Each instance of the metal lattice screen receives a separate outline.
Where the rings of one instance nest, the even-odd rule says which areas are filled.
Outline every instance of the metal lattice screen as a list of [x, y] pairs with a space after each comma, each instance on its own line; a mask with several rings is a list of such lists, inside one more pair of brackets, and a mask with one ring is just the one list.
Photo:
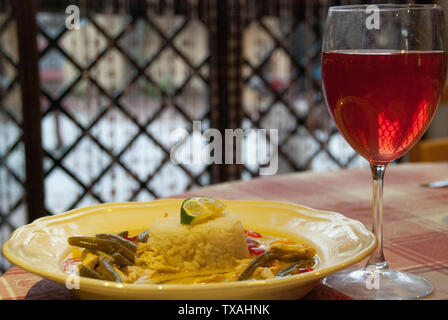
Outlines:
[[170, 161], [170, 134], [174, 129], [183, 128], [191, 130], [192, 120], [207, 119], [209, 111], [208, 95], [209, 59], [207, 32], [207, 24], [200, 4], [185, 2], [185, 7], [177, 8], [170, 6], [160, 7], [158, 2], [148, 2], [144, 12], [136, 12], [129, 1], [109, 2], [103, 7], [89, 8], [86, 0], [81, 5], [81, 29], [69, 30], [64, 27], [65, 15], [58, 13], [38, 13], [43, 118], [42, 123], [45, 158], [45, 191], [53, 196], [46, 198], [46, 209], [53, 213], [100, 202], [121, 201], [145, 201], [178, 193], [193, 187], [209, 184], [207, 166], [173, 165]]
[[[242, 127], [247, 128], [279, 128], [278, 146], [279, 160], [279, 172], [288, 172], [302, 170], [326, 170], [367, 165], [366, 161], [356, 154], [340, 135], [330, 117], [325, 105], [320, 85], [320, 60], [323, 23], [330, 3], [326, 1], [275, 1], [266, 3], [257, 3], [255, 7], [243, 14], [243, 83], [242, 102], [243, 112]], [[248, 178], [259, 175], [259, 164], [244, 165], [243, 177]]]
[[[17, 48], [17, 42], [16, 23], [12, 16], [10, 4], [3, 1], [0, 5], [0, 245], [7, 240], [11, 232], [16, 228], [24, 224], [27, 220], [27, 212], [25, 200], [25, 168], [24, 145], [22, 139], [22, 119], [21, 88], [18, 76], [18, 70], [19, 58]], [[0, 258], [0, 272], [6, 269], [9, 265], [6, 260]]]

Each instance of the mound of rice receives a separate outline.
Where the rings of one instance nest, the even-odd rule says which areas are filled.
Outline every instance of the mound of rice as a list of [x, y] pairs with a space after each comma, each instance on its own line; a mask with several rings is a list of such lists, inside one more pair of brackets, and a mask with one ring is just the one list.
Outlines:
[[244, 230], [241, 221], [237, 215], [229, 213], [224, 213], [213, 219], [194, 225], [180, 225], [179, 216], [162, 218], [155, 221], [150, 227], [150, 232], [149, 245], [163, 255], [170, 266], [179, 268], [186, 271], [212, 270], [216, 270], [233, 268], [237, 263], [235, 259], [249, 258], [250, 256], [244, 234]]

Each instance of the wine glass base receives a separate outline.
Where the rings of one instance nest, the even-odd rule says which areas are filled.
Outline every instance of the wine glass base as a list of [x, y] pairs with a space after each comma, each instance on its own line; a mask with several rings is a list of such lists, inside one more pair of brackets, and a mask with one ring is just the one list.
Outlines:
[[353, 269], [337, 273], [325, 278], [322, 282], [327, 286], [332, 288], [353, 299], [360, 300], [406, 300], [419, 299], [428, 296], [434, 289], [431, 283], [422, 277], [412, 274], [392, 270], [388, 268], [384, 270], [378, 269], [363, 268], [359, 269]]

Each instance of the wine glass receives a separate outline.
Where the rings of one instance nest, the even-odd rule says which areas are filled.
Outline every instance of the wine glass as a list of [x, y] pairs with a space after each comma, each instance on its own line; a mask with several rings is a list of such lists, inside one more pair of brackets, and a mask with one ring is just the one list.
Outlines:
[[383, 254], [383, 178], [387, 165], [403, 155], [416, 144], [430, 124], [440, 100], [446, 77], [447, 58], [443, 11], [439, 5], [349, 5], [329, 8], [323, 44], [322, 61], [322, 75], [324, 95], [329, 109], [340, 132], [351, 146], [370, 163], [373, 179], [373, 232], [377, 238], [377, 247], [363, 268], [337, 273], [324, 279], [325, 284], [355, 299], [417, 299], [429, 295], [433, 290], [431, 283], [419, 276], [390, 269]]

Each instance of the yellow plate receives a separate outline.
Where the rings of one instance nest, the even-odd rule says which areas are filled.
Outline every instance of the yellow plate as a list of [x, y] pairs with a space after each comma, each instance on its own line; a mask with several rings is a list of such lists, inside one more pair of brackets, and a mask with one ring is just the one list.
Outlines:
[[[239, 215], [245, 228], [282, 235], [293, 235], [307, 239], [315, 245], [320, 261], [315, 271], [287, 277], [266, 280], [202, 284], [167, 284], [163, 285], [123, 284], [81, 277], [79, 281], [79, 289], [73, 289], [83, 299], [177, 299], [181, 300], [204, 299], [297, 299], [308, 293], [321, 278], [351, 265], [365, 258], [375, 249], [377, 238], [358, 221], [349, 219], [338, 213], [316, 210], [296, 204], [264, 201], [234, 201], [222, 200], [227, 206], [226, 210]], [[123, 230], [136, 231], [145, 229], [157, 218], [167, 213], [178, 215], [182, 199], [166, 199], [143, 203], [109, 203], [74, 210], [53, 216], [38, 219], [32, 223], [16, 229], [3, 247], [3, 255], [13, 263], [30, 272], [64, 285], [69, 275], [62, 271], [61, 264], [70, 252], [70, 246], [66, 243], [69, 236], [82, 235], [91, 236], [101, 232], [115, 233]]]

